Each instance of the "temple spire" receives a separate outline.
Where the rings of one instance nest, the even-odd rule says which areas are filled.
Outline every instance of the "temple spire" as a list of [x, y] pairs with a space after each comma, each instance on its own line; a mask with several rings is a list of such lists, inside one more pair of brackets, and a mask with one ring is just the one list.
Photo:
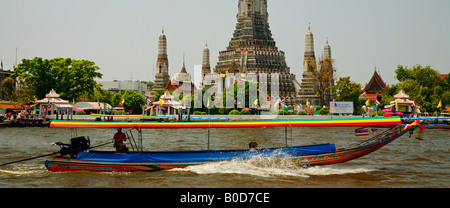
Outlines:
[[159, 36], [158, 49], [158, 55], [156, 67], [155, 82], [154, 90], [155, 89], [157, 90], [164, 89], [170, 79], [169, 72], [168, 66], [169, 68], [167, 49], [167, 38], [165, 34], [164, 27], [163, 25], [161, 35]]
[[183, 52], [183, 64], [182, 68], [181, 73], [187, 73], [185, 65], [185, 55]]
[[308, 66], [311, 64], [316, 65], [315, 53], [314, 48], [314, 36], [312, 32], [311, 31], [311, 26], [309, 22], [308, 30], [305, 37], [305, 44], [304, 63], [303, 61], [304, 66], [304, 70], [308, 70]]
[[331, 48], [328, 41], [328, 37], [327, 36], [326, 45], [324, 47], [324, 58], [323, 56], [324, 60], [326, 58], [332, 59], [331, 54]]

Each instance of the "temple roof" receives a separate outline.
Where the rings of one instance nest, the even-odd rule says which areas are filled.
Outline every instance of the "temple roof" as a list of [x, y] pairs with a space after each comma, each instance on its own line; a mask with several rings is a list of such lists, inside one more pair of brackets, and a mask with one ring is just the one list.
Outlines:
[[46, 98], [59, 98], [60, 96], [61, 95], [57, 94], [55, 90], [53, 88], [47, 95], [46, 93]]
[[406, 94], [403, 90], [402, 88], [398, 94], [394, 95], [394, 98], [397, 99], [409, 99], [409, 95]]
[[365, 93], [380, 93], [384, 90], [383, 89], [387, 87], [386, 83], [384, 81], [381, 77], [376, 70], [375, 71], [371, 79], [362, 92]]
[[190, 81], [186, 82], [176, 80], [172, 79], [171, 81], [170, 79], [165, 88], [165, 89], [175, 92], [179, 94], [183, 93], [186, 94], [192, 93], [197, 89], [194, 83]]

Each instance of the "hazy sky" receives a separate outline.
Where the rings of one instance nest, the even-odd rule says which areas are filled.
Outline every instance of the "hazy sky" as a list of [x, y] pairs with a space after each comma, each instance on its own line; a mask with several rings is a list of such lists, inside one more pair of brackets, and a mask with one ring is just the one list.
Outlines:
[[[18, 64], [24, 58], [29, 59], [41, 57], [49, 59], [59, 57], [92, 60], [101, 68], [104, 81], [119, 80], [154, 80], [155, 68], [157, 57], [158, 38], [164, 25], [168, 41], [169, 69], [171, 76], [181, 70], [184, 52], [186, 57], [186, 66], [189, 73], [193, 73], [194, 65], [200, 65], [202, 60], [202, 52], [207, 40], [211, 53], [211, 64], [214, 69], [218, 59], [219, 51], [225, 50], [235, 29], [238, 0], [52, 0], [0, 0], [0, 56], [6, 69], [12, 68], [16, 58], [16, 46], [18, 50]], [[328, 37], [338, 76], [351, 76], [353, 81], [363, 84], [368, 83], [376, 66], [384, 80], [389, 84], [397, 83], [394, 70], [400, 65], [412, 66], [418, 64], [431, 67], [443, 73], [450, 73], [450, 0], [444, 0], [294, 0], [268, 0], [268, 6], [271, 31], [279, 49], [285, 52], [288, 66], [300, 82], [303, 71], [302, 64], [305, 47], [305, 36], [309, 21], [314, 35], [316, 56], [323, 55], [323, 48]]]

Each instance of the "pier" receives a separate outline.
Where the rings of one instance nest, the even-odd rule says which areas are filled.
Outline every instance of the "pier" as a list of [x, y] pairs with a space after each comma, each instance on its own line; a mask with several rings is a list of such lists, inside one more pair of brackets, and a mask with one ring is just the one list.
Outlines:
[[22, 119], [17, 119], [12, 121], [8, 126], [11, 127], [48, 127], [50, 124], [51, 120], [47, 119], [39, 118], [34, 118], [24, 119], [20, 118]]

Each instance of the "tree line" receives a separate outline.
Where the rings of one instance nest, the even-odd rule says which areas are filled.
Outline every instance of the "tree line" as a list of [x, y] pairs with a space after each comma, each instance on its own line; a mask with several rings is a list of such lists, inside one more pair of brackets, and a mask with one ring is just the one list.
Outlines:
[[142, 105], [145, 101], [144, 95], [131, 90], [127, 90], [117, 94], [113, 94], [108, 91], [102, 89], [100, 84], [95, 80], [103, 78], [103, 74], [99, 72], [100, 68], [93, 61], [85, 60], [77, 60], [70, 58], [64, 58], [44, 59], [40, 57], [36, 57], [32, 59], [23, 59], [21, 63], [14, 69], [14, 73], [9, 77], [4, 79], [1, 84], [0, 89], [3, 94], [6, 98], [14, 103], [30, 104], [35, 102], [39, 99], [45, 98], [45, 95], [53, 89], [60, 94], [60, 98], [71, 101], [79, 101], [94, 102], [98, 101], [108, 103], [115, 107], [119, 100], [124, 100], [123, 105], [126, 109], [138, 112], [142, 109]]
[[[421, 112], [430, 112], [428, 113], [441, 112], [446, 105], [450, 104], [450, 72], [445, 78], [441, 78], [439, 71], [433, 69], [429, 66], [424, 67], [420, 65], [417, 65], [410, 67], [399, 65], [395, 71], [396, 75], [395, 77], [399, 82], [395, 84], [389, 85], [383, 90], [383, 97], [378, 108], [382, 109], [392, 101], [394, 101], [394, 95], [398, 93], [402, 89], [410, 96], [410, 100], [415, 101], [416, 105], [421, 107]], [[336, 101], [353, 101], [354, 105], [354, 113], [356, 114], [361, 111], [361, 106], [365, 104], [366, 99], [362, 98], [359, 98], [363, 89], [361, 84], [351, 81], [351, 76], [346, 77], [340, 77], [336, 82], [334, 89]], [[371, 106], [375, 106], [375, 103], [371, 102]], [[441, 104], [439, 108], [437, 106]]]

